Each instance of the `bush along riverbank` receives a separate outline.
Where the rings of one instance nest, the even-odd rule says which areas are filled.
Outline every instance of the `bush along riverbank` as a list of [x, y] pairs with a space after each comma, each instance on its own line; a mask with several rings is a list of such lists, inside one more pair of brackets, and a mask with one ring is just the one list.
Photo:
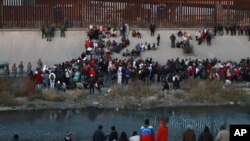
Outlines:
[[127, 85], [113, 85], [109, 88], [104, 88], [101, 92], [95, 91], [95, 94], [88, 94], [88, 90], [80, 89], [63, 91], [51, 90], [47, 89], [41, 90], [36, 90], [34, 81], [32, 79], [24, 78], [15, 79], [5, 78], [0, 78], [0, 110], [18, 110], [41, 109], [67, 109], [91, 107], [125, 109], [148, 109], [160, 107], [179, 106], [184, 106], [227, 105], [250, 105], [250, 95], [249, 88], [240, 86], [238, 84], [225, 85], [224, 83], [214, 80], [202, 80], [198, 79], [183, 81], [180, 90], [172, 90], [170, 85], [170, 89], [167, 97], [164, 97], [161, 84], [155, 85], [152, 84], [148, 85], [138, 81], [132, 81]]

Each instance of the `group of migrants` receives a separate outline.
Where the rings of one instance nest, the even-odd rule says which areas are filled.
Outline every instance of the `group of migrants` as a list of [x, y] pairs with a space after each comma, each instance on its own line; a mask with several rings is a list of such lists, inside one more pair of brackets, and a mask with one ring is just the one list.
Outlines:
[[192, 47], [193, 47], [193, 46], [191, 42], [192, 38], [188, 32], [183, 32], [180, 30], [179, 32], [178, 30], [177, 37], [179, 37], [181, 40], [177, 42], [176, 41], [177, 39], [174, 33], [173, 32], [169, 38], [171, 42], [171, 47], [174, 48], [176, 47], [177, 48]]
[[89, 94], [94, 94], [96, 88], [99, 92], [105, 86], [109, 86], [115, 83], [122, 85], [127, 85], [131, 81], [139, 81], [146, 85], [156, 84], [157, 86], [160, 82], [163, 86], [164, 93], [166, 96], [171, 85], [173, 90], [180, 89], [180, 82], [183, 80], [191, 80], [195, 78], [206, 79], [213, 79], [225, 82], [250, 82], [250, 58], [243, 59], [239, 62], [230, 61], [222, 62], [216, 58], [212, 59], [198, 60], [200, 59], [169, 59], [166, 64], [162, 65], [150, 58], [144, 59], [138, 59], [136, 60], [132, 58], [121, 60], [101, 57], [98, 59], [86, 59], [88, 55], [83, 52], [79, 58], [68, 61], [61, 64], [57, 64], [52, 67], [48, 67], [39, 61], [37, 69], [34, 74], [29, 76], [34, 76], [38, 88], [63, 89], [62, 90], [79, 88], [79, 84], [82, 88], [89, 89]]
[[214, 33], [215, 37], [217, 35], [221, 36], [224, 35], [224, 29], [226, 32], [225, 34], [228, 35], [234, 36], [237, 35], [241, 35], [241, 36], [245, 34], [246, 37], [247, 35], [250, 42], [250, 25], [246, 25], [242, 24], [238, 25], [236, 24], [232, 24], [224, 26], [220, 24], [216, 26], [214, 26]]
[[[139, 134], [137, 131], [133, 131], [131, 135], [132, 136], [128, 136], [126, 132], [124, 131], [121, 132], [120, 137], [118, 132], [117, 131], [115, 126], [111, 126], [110, 131], [111, 129], [110, 133], [106, 134], [103, 131], [103, 125], [98, 125], [98, 129], [94, 132], [92, 140], [95, 141], [106, 141], [104, 140], [111, 141], [168, 141], [169, 139], [169, 129], [166, 124], [168, 123], [165, 119], [161, 118], [159, 122], [159, 126], [156, 132], [155, 131], [154, 127], [150, 124], [150, 120], [146, 119], [143, 126], [139, 129]], [[197, 136], [192, 126], [193, 125], [188, 124], [182, 136], [182, 141], [229, 141], [229, 132], [224, 125], [221, 126], [216, 136], [213, 136], [208, 126], [205, 126], [203, 131]], [[66, 137], [65, 135], [64, 141], [72, 141], [74, 140], [72, 132], [67, 132]]]
[[195, 35], [195, 40], [198, 41], [198, 45], [201, 45], [202, 43], [202, 42], [206, 41], [208, 46], [211, 46], [211, 41], [213, 37], [213, 34], [211, 30], [210, 29], [206, 29], [206, 27], [204, 30], [196, 32]]
[[[52, 24], [48, 26], [44, 26], [44, 24], [41, 28], [42, 35], [42, 39], [46, 38], [48, 42], [49, 41], [52, 41], [52, 39], [55, 35], [55, 31], [56, 27], [55, 24]], [[65, 37], [65, 32], [69, 26], [69, 22], [67, 21], [65, 21], [64, 24], [61, 25], [60, 30], [60, 37]]]
[[[86, 51], [82, 52], [80, 57], [49, 67], [43, 64], [40, 58], [37, 63], [37, 67], [33, 73], [31, 63], [28, 63], [27, 68], [27, 74], [34, 77], [38, 89], [42, 88], [63, 90], [81, 88], [89, 89], [89, 94], [94, 94], [96, 88], [99, 92], [105, 86], [109, 86], [114, 83], [127, 85], [131, 81], [140, 81], [146, 85], [163, 83], [163, 90], [167, 95], [167, 90], [169, 90], [171, 85], [174, 90], [180, 89], [180, 82], [185, 79], [192, 80], [193, 78], [210, 79], [214, 79], [225, 82], [239, 82], [243, 81], [248, 82], [250, 81], [250, 59], [248, 58], [243, 59], [239, 62], [231, 61], [231, 60], [223, 62], [216, 58], [212, 59], [206, 59], [202, 60], [196, 59], [181, 59], [179, 58], [166, 60], [166, 64], [160, 64], [151, 58], [143, 59], [133, 57], [124, 59], [120, 59], [112, 58], [111, 54], [119, 49], [119, 51], [129, 45], [129, 41], [127, 37], [128, 24], [121, 25], [121, 43], [114, 40], [111, 42], [110, 40], [106, 41], [102, 40], [109, 34], [115, 33], [108, 28], [106, 29], [102, 26], [91, 26], [88, 32], [88, 38], [85, 44]], [[21, 61], [19, 65], [13, 64], [12, 71], [13, 76], [23, 76], [24, 70], [24, 66]], [[189, 34], [181, 31], [176, 35], [187, 38], [191, 38]], [[155, 30], [155, 25], [151, 24], [150, 28], [153, 37]], [[143, 48], [140, 46], [148, 47], [148, 45], [138, 44], [138, 48]], [[158, 45], [160, 42], [160, 36], [158, 33], [157, 40]], [[175, 41], [176, 37], [173, 35], [169, 38]], [[137, 52], [134, 50], [133, 54], [140, 54], [140, 51]], [[172, 44], [173, 47], [176, 44]]]

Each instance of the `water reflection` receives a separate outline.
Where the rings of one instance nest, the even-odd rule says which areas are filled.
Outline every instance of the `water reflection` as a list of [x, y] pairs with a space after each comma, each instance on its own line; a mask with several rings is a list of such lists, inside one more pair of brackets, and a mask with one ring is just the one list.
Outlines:
[[75, 140], [82, 139], [89, 140], [99, 124], [103, 124], [105, 133], [109, 132], [110, 126], [115, 125], [119, 132], [124, 131], [129, 135], [135, 130], [138, 131], [145, 118], [149, 118], [153, 127], [158, 128], [158, 121], [159, 117], [164, 117], [168, 119], [168, 125], [170, 133], [170, 140], [179, 140], [187, 125], [190, 124], [194, 127], [197, 135], [201, 132], [206, 125], [210, 127], [212, 133], [215, 135], [222, 124], [228, 125], [233, 124], [250, 124], [250, 114], [249, 107], [181, 107], [177, 108], [162, 108], [158, 109], [137, 111], [129, 110], [121, 110], [117, 111], [112, 109], [101, 109], [91, 108], [79, 110], [55, 110], [33, 111], [20, 111], [0, 112], [0, 138], [8, 139], [10, 140], [14, 134], [18, 133], [21, 139], [44, 140], [48, 141], [57, 140], [62, 140], [66, 132], [69, 131], [73, 132]]

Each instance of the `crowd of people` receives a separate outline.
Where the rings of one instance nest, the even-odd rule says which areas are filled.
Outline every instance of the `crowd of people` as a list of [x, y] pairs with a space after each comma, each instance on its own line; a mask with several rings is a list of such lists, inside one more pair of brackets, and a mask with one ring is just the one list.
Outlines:
[[[52, 24], [48, 26], [44, 26], [44, 24], [41, 28], [42, 35], [42, 39], [46, 38], [48, 42], [51, 42], [53, 37], [54, 37], [55, 33], [56, 26], [54, 25], [56, 24]], [[65, 23], [61, 25], [60, 29], [61, 33], [60, 32], [60, 37], [65, 37], [65, 32], [69, 26], [69, 22], [67, 20], [64, 22]]]
[[[238, 35], [243, 36], [245, 34], [247, 36], [248, 36], [250, 42], [250, 25], [246, 25], [242, 24], [239, 25], [235, 24], [231, 24], [224, 26], [220, 24], [215, 26], [214, 27], [214, 33], [215, 37], [216, 35], [220, 36], [225, 35], [229, 35], [234, 36], [238, 34]], [[226, 33], [223, 32], [225, 31]]]
[[[104, 126], [100, 124], [97, 129], [94, 133], [93, 132], [92, 141], [169, 141], [169, 127], [167, 127], [167, 120], [163, 118], [162, 117], [159, 121], [159, 126], [157, 130], [150, 124], [150, 120], [149, 119], [145, 119], [144, 123], [138, 131], [133, 131], [131, 135], [129, 136], [125, 131], [121, 131], [120, 136], [115, 126], [111, 126], [110, 128], [110, 132], [106, 135], [103, 130]], [[203, 131], [198, 135], [196, 135], [195, 131], [192, 126], [191, 124], [188, 124], [185, 131], [183, 133], [181, 139], [183, 141], [229, 141], [229, 131], [227, 130], [225, 125], [221, 125], [215, 137], [212, 133], [211, 134], [209, 127], [205, 126]], [[74, 141], [74, 134], [70, 131], [68, 131], [64, 137], [64, 141]], [[20, 135], [16, 134], [13, 137], [13, 141], [19, 141], [19, 136]]]
[[201, 45], [202, 43], [202, 42], [206, 41], [208, 46], [211, 46], [211, 41], [214, 35], [213, 34], [211, 30], [209, 29], [204, 29], [204, 30], [196, 32], [195, 35], [195, 40], [198, 41], [198, 45]]
[[[118, 53], [124, 48], [129, 45], [129, 40], [127, 36], [128, 24], [121, 25], [121, 43], [114, 40], [111, 42], [109, 38], [107, 41], [103, 41], [104, 36], [102, 35], [112, 34], [109, 29], [101, 26], [91, 26], [88, 32], [88, 38], [85, 43], [85, 49], [79, 57], [50, 67], [43, 65], [42, 61], [39, 58], [34, 73], [30, 61], [27, 65], [27, 74], [34, 77], [38, 88], [57, 89], [73, 89], [79, 87], [79, 84], [83, 88], [89, 89], [89, 93], [93, 94], [96, 87], [100, 91], [105, 86], [109, 86], [114, 83], [127, 85], [131, 81], [138, 80], [147, 85], [154, 83], [156, 86], [160, 81], [163, 86], [163, 90], [169, 89], [169, 84], [173, 84], [173, 89], [180, 89], [180, 81], [187, 79], [192, 80], [193, 78], [210, 79], [214, 79], [225, 82], [243, 82], [241, 81], [250, 82], [250, 58], [244, 58], [239, 62], [237, 62], [230, 60], [223, 62], [217, 59], [218, 58], [201, 60], [197, 59], [181, 59], [179, 58], [166, 60], [166, 64], [160, 64], [151, 58], [144, 59], [136, 58], [136, 56], [140, 56], [140, 53], [146, 50], [156, 49], [158, 44], [160, 43], [160, 35], [157, 36], [157, 43], [152, 44], [148, 43], [143, 44], [138, 43], [135, 48], [130, 53], [127, 49], [123, 56], [131, 56], [124, 59], [120, 59], [112, 58], [112, 53], [116, 52]], [[18, 76], [22, 77], [24, 73], [24, 65], [21, 61], [19, 65], [13, 64], [11, 73], [14, 77]], [[188, 33], [179, 31], [177, 35], [181, 37], [191, 38]], [[174, 34], [170, 38], [172, 40], [172, 47], [175, 46], [175, 42], [176, 38]], [[150, 30], [154, 36], [155, 26], [151, 23]], [[10, 73], [9, 68], [4, 71], [7, 77]], [[209, 33], [209, 30], [204, 30], [205, 33]], [[200, 36], [195, 37], [199, 40]]]
[[[74, 89], [80, 84], [91, 91], [89, 92], [93, 94], [96, 87], [99, 91], [103, 87], [115, 83], [127, 85], [131, 81], [139, 80], [146, 85], [154, 84], [157, 85], [160, 81], [164, 86], [173, 83], [173, 89], [180, 89], [180, 81], [185, 80], [191, 80], [195, 78], [206, 79], [214, 79], [225, 82], [250, 82], [250, 58], [243, 59], [239, 62], [229, 61], [223, 62], [215, 58], [202, 60], [196, 59], [169, 59], [166, 64], [160, 64], [151, 58], [144, 59], [135, 59], [131, 58], [122, 60], [109, 58], [105, 58], [99, 55], [99, 58], [91, 59], [87, 59], [89, 55], [87, 55], [84, 51], [80, 57], [60, 64], [56, 64], [52, 67], [44, 66], [39, 58], [35, 73], [32, 72], [32, 67], [30, 63], [27, 65], [27, 69], [29, 76], [34, 76], [38, 88], [63, 89]], [[18, 72], [21, 73], [25, 70], [22, 61], [19, 65], [18, 70], [15, 64], [13, 65], [12, 70], [14, 77]]]
[[[111, 141], [168, 141], [169, 139], [169, 129], [166, 125], [166, 120], [162, 118], [159, 122], [159, 126], [156, 132], [155, 131], [154, 127], [150, 124], [150, 120], [146, 119], [143, 126], [139, 129], [139, 134], [137, 131], [133, 131], [131, 135], [129, 137], [125, 131], [121, 132], [120, 137], [118, 132], [117, 131], [115, 126], [111, 126], [111, 130], [109, 134], [105, 134], [103, 131], [103, 125], [98, 125], [98, 129], [94, 132], [92, 141], [106, 141], [104, 140]], [[198, 135], [197, 136], [192, 126], [193, 125], [188, 124], [182, 136], [182, 141], [229, 141], [229, 132], [224, 125], [221, 126], [216, 136], [213, 136], [208, 126], [205, 126], [203, 131]], [[65, 137], [63, 141], [74, 141], [72, 132], [68, 132]]]

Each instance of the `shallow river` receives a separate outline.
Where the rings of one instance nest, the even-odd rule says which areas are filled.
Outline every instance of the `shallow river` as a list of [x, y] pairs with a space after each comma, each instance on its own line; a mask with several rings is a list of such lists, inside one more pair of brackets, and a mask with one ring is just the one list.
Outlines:
[[92, 135], [100, 123], [104, 126], [104, 131], [107, 135], [110, 131], [110, 126], [115, 125], [119, 133], [124, 130], [129, 137], [133, 131], [138, 131], [143, 124], [145, 118], [149, 118], [154, 128], [158, 129], [158, 117], [163, 116], [168, 118], [169, 135], [170, 141], [181, 140], [181, 137], [188, 123], [191, 124], [195, 130], [197, 135], [202, 131], [205, 125], [208, 125], [215, 136], [221, 124], [226, 124], [228, 128], [230, 124], [250, 124], [250, 107], [228, 106], [224, 106], [222, 107], [186, 107], [164, 108], [149, 110], [120, 110], [100, 109], [92, 108], [77, 110], [54, 110], [32, 111], [10, 111], [0, 112], [0, 140], [8, 141], [11, 140], [14, 134], [19, 134], [21, 140], [58, 141], [62, 141], [67, 131], [71, 131], [74, 137], [74, 141], [87, 140], [91, 140]]

